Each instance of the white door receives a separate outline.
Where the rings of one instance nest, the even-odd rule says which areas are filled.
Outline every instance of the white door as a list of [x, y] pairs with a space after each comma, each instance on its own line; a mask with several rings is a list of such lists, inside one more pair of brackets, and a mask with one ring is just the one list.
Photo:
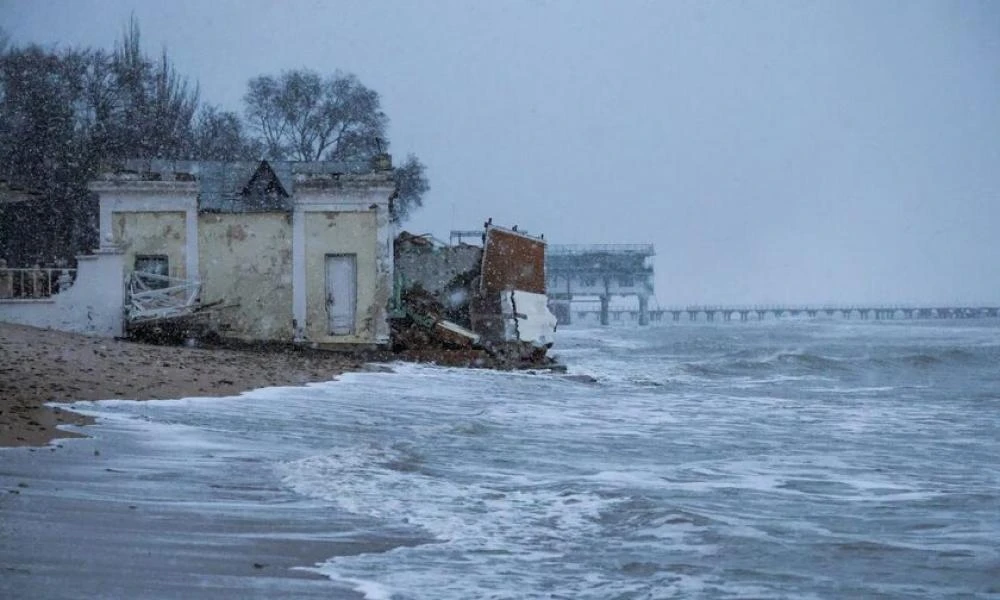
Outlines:
[[353, 334], [355, 330], [357, 295], [357, 276], [356, 255], [326, 255], [326, 304], [329, 322], [329, 330], [331, 335], [346, 335]]

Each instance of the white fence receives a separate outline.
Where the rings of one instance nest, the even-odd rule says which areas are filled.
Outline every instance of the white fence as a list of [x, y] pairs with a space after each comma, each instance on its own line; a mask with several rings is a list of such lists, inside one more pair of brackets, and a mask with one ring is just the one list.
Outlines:
[[33, 267], [35, 268], [7, 268], [0, 265], [0, 299], [47, 298], [72, 287], [76, 271], [75, 269]]

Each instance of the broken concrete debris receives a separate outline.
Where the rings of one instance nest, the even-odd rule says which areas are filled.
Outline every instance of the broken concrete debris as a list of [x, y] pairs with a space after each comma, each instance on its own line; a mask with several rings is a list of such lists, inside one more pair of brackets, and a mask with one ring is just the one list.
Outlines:
[[554, 342], [553, 337], [557, 324], [556, 316], [548, 309], [547, 295], [515, 290], [505, 291], [501, 295], [501, 305], [505, 326], [504, 341], [529, 341], [540, 346], [550, 345]]
[[395, 244], [396, 291], [392, 327], [394, 348], [399, 352], [432, 355], [437, 351], [448, 351], [447, 358], [475, 366], [493, 366], [503, 368], [526, 368], [553, 367], [554, 361], [547, 356], [556, 327], [556, 317], [548, 310], [544, 276], [545, 240], [496, 226], [488, 221], [482, 235], [483, 247], [463, 243], [448, 245], [427, 236], [419, 236], [404, 232], [397, 236]]

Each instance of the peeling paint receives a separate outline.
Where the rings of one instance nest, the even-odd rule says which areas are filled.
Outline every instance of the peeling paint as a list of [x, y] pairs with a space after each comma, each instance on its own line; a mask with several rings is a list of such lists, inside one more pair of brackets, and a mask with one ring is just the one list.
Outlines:
[[134, 266], [136, 255], [162, 255], [167, 257], [170, 277], [187, 278], [185, 255], [186, 231], [185, 216], [184, 212], [114, 212], [112, 234], [114, 243], [125, 251], [124, 262], [126, 271], [131, 271]]
[[[371, 344], [377, 343], [376, 334], [378, 323], [385, 320], [385, 311], [389, 296], [388, 289], [392, 276], [379, 277], [377, 256], [376, 231], [377, 221], [373, 212], [367, 211], [335, 212], [309, 212], [305, 223], [306, 299], [306, 315], [305, 332], [310, 341], [321, 343], [348, 343]], [[357, 311], [354, 335], [334, 335], [329, 334], [329, 320], [326, 303], [325, 256], [336, 254], [352, 254], [356, 256], [357, 266]], [[379, 297], [385, 298], [380, 304]]]
[[248, 235], [244, 227], [241, 223], [236, 223], [234, 224], [230, 224], [227, 228], [226, 235], [230, 248], [234, 241], [244, 241], [247, 239]]
[[[276, 212], [273, 206], [247, 201], [247, 186], [256, 200], [260, 189], [221, 177], [211, 177], [212, 164], [172, 162], [171, 174], [192, 168], [190, 183], [161, 179], [151, 164], [124, 175], [108, 173], [90, 187], [101, 194], [101, 238], [111, 238], [127, 251], [126, 264], [131, 264], [137, 254], [167, 255], [171, 276], [202, 281], [202, 303], [222, 303], [212, 314], [223, 335], [249, 340], [306, 341], [324, 344], [383, 344], [389, 342], [388, 306], [393, 278], [392, 228], [387, 203], [393, 188], [391, 171], [330, 177], [331, 163], [281, 164], [261, 186], [266, 193], [273, 182], [283, 183], [280, 173], [294, 173], [294, 191], [289, 177], [286, 200]], [[355, 334], [347, 336], [330, 336], [326, 302], [326, 256], [345, 253], [356, 257], [357, 286]], [[218, 196], [227, 202], [205, 203], [206, 194]], [[244, 166], [231, 164], [222, 166], [222, 175]], [[267, 172], [261, 162], [257, 172]]]
[[199, 243], [201, 250], [200, 276], [203, 284], [203, 302], [221, 301], [225, 305], [240, 305], [236, 308], [218, 311], [216, 324], [226, 336], [249, 340], [260, 339], [290, 341], [293, 335], [291, 324], [292, 319], [290, 269], [291, 245], [291, 228], [284, 216], [276, 213], [231, 213], [227, 214], [203, 214], [199, 216]]

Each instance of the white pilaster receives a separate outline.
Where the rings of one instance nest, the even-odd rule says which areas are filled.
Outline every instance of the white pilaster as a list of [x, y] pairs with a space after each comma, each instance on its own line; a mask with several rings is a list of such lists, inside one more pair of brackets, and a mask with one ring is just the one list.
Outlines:
[[293, 211], [292, 220], [292, 290], [294, 329], [294, 341], [305, 341], [307, 307], [306, 296], [306, 271], [305, 248], [305, 212], [302, 208], [297, 206]]
[[376, 302], [384, 303], [376, 313], [374, 327], [375, 344], [389, 344], [391, 335], [389, 320], [389, 299], [393, 297], [394, 287], [394, 254], [393, 249], [394, 229], [388, 208], [388, 202], [381, 204], [372, 204], [376, 217], [376, 287], [388, 290], [384, 299], [376, 297]]
[[199, 238], [198, 223], [197, 202], [196, 198], [191, 198], [189, 203], [185, 210], [186, 242], [185, 254], [187, 279], [192, 280], [200, 281], [200, 273]]

